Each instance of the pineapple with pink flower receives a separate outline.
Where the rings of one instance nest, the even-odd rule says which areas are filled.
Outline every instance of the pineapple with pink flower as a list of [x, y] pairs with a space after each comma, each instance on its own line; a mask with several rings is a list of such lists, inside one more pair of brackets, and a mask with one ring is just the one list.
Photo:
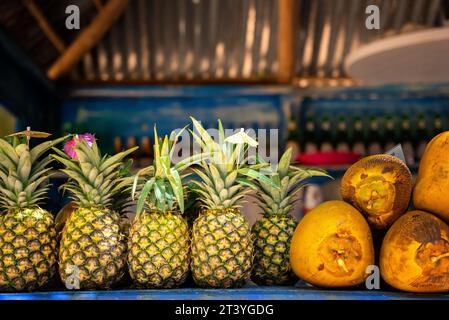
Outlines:
[[123, 159], [138, 148], [133, 148], [112, 156], [102, 155], [98, 147], [94, 136], [90, 134], [74, 135], [74, 137], [64, 145], [64, 152], [54, 149], [59, 154], [52, 156], [66, 167], [60, 170], [68, 175], [69, 179], [63, 186], [64, 190], [69, 191], [76, 208], [68, 218], [62, 230], [59, 254], [59, 271], [61, 279], [69, 289], [110, 289], [119, 282], [125, 272], [126, 246], [125, 235], [120, 223], [119, 209], [115, 205], [116, 198], [125, 191], [129, 184], [127, 180], [123, 178], [122, 172], [126, 166]]

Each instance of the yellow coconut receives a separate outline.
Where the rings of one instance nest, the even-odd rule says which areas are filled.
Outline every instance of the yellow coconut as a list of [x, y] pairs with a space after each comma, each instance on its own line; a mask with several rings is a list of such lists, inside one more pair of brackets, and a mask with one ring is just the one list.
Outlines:
[[309, 212], [299, 223], [293, 236], [290, 251], [290, 259], [293, 270], [297, 276], [314, 285], [324, 287], [346, 287], [358, 285], [364, 281], [367, 276], [366, 268], [374, 263], [374, 253], [371, 232], [365, 219], [354, 207], [342, 201], [329, 201], [321, 204]]
[[415, 208], [430, 212], [437, 215], [447, 222], [449, 222], [449, 197], [447, 193], [449, 189], [449, 131], [440, 134], [433, 138], [426, 148], [420, 163], [416, 184], [413, 193], [413, 203]]
[[390, 155], [382, 155], [384, 154], [365, 157], [354, 164], [348, 169], [342, 179], [341, 188], [341, 193], [343, 200], [351, 204], [367, 217], [368, 222], [376, 228], [380, 229], [384, 229], [388, 227], [400, 216], [408, 209], [412, 191], [412, 176], [406, 164], [399, 159]]
[[413, 292], [438, 292], [449, 291], [449, 228], [442, 220], [431, 214], [421, 211], [411, 211], [400, 217], [387, 232], [382, 244], [380, 258], [380, 269], [382, 277], [387, 283], [396, 288], [401, 290]]

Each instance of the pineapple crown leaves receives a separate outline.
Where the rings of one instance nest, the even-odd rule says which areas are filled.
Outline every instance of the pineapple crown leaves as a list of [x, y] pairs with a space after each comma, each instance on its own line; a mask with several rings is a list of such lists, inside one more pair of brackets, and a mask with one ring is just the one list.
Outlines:
[[[49, 189], [48, 179], [50, 170], [49, 166], [53, 159], [49, 156], [42, 158], [43, 155], [51, 148], [66, 139], [68, 137], [62, 137], [56, 140], [43, 142], [30, 150], [29, 145], [29, 137], [24, 139], [20, 138], [21, 132], [7, 137], [9, 142], [0, 138], [0, 205], [8, 209], [16, 209], [37, 206], [44, 200]], [[45, 134], [46, 138], [50, 134]]]
[[53, 148], [56, 154], [51, 155], [66, 168], [60, 170], [69, 176], [69, 180], [61, 187], [66, 191], [70, 192], [74, 201], [81, 207], [87, 208], [98, 207], [112, 207], [116, 198], [126, 187], [126, 179], [123, 175], [124, 166], [123, 159], [134, 151], [139, 147], [132, 148], [112, 156], [106, 154], [102, 156], [95, 140], [91, 143], [83, 139], [78, 139], [76, 135], [74, 138], [75, 143], [74, 150], [77, 154], [75, 159], [58, 149]]
[[[198, 194], [204, 208], [213, 209], [225, 209], [239, 206], [243, 197], [253, 189], [258, 189], [253, 181], [258, 180], [262, 181], [274, 188], [279, 188], [274, 181], [270, 179], [260, 172], [258, 170], [268, 166], [268, 163], [260, 163], [258, 156], [254, 159], [249, 156], [248, 148], [257, 146], [257, 142], [246, 134], [243, 130], [229, 137], [225, 137], [225, 133], [221, 121], [218, 119], [218, 126], [219, 142], [215, 141], [196, 119], [191, 117], [192, 122], [196, 132], [190, 131], [196, 142], [206, 154], [210, 154], [211, 158], [202, 159], [199, 164], [201, 168], [192, 170], [200, 177], [201, 181], [192, 181], [195, 185], [194, 191]], [[255, 164], [250, 164], [251, 160], [255, 160]]]
[[136, 215], [140, 215], [146, 204], [150, 209], [164, 212], [178, 210], [183, 214], [185, 207], [185, 189], [183, 184], [183, 180], [187, 175], [182, 173], [187, 167], [200, 161], [206, 155], [200, 154], [183, 160], [172, 166], [172, 159], [178, 139], [185, 129], [185, 127], [176, 134], [172, 133], [170, 138], [166, 135], [162, 140], [158, 137], [156, 125], [154, 131], [155, 142], [154, 147], [154, 164], [139, 171], [134, 178], [132, 190], [133, 199], [137, 193], [139, 194], [137, 202]]
[[332, 178], [324, 170], [304, 168], [291, 165], [291, 160], [292, 152], [290, 147], [284, 153], [280, 159], [278, 165], [273, 168], [267, 175], [273, 183], [280, 186], [280, 188], [275, 188], [261, 180], [256, 180], [255, 183], [257, 191], [254, 196], [258, 201], [257, 202], [258, 206], [263, 210], [265, 215], [287, 215], [297, 200], [296, 196], [301, 189], [307, 186], [306, 179], [316, 176], [320, 176]]
[[128, 159], [119, 169], [119, 183], [117, 187], [120, 191], [116, 193], [113, 197], [112, 203], [112, 207], [118, 212], [122, 214], [131, 213], [131, 206], [134, 204], [130, 196], [129, 187], [132, 183], [133, 177], [131, 173], [131, 169], [133, 165], [133, 159]]

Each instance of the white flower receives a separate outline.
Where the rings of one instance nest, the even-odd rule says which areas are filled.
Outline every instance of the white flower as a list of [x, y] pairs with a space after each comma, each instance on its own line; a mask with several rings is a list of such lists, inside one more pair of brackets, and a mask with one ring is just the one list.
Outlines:
[[247, 134], [242, 127], [241, 130], [238, 132], [226, 138], [225, 141], [226, 142], [234, 144], [247, 144], [251, 147], [256, 147], [258, 146], [258, 142]]

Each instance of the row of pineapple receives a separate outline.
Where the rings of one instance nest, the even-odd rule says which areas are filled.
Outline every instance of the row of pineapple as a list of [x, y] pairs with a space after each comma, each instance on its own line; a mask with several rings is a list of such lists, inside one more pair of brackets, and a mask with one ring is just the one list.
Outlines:
[[[177, 137], [159, 139], [155, 128], [154, 163], [149, 167], [142, 169], [134, 176], [129, 173], [130, 164], [124, 160], [135, 148], [112, 156], [102, 155], [93, 136], [88, 134], [69, 136], [43, 143], [30, 150], [29, 139], [44, 134], [27, 131], [10, 136], [7, 140], [0, 139], [0, 207], [4, 212], [0, 217], [0, 291], [30, 291], [44, 288], [57, 274], [68, 288], [91, 289], [109, 289], [117, 285], [127, 271], [136, 287], [157, 288], [170, 288], [183, 284], [190, 271], [196, 284], [203, 287], [226, 288], [240, 286], [251, 277], [258, 284], [282, 284], [293, 283], [295, 279], [289, 261], [290, 241], [297, 223], [289, 214], [305, 179], [314, 175], [326, 175], [323, 171], [299, 168], [291, 165], [291, 153], [288, 149], [274, 168], [258, 157], [252, 159], [247, 150], [258, 143], [242, 131], [226, 138], [220, 120], [218, 129], [220, 137], [216, 142], [193, 117], [193, 138], [201, 147], [201, 152], [175, 164], [171, 161], [176, 148]], [[60, 162], [69, 179], [62, 187], [73, 199], [74, 207], [59, 235], [56, 231], [52, 214], [39, 207], [49, 188], [48, 181], [53, 160]], [[255, 198], [265, 216], [251, 230], [240, 209], [243, 198], [255, 189]], [[135, 202], [135, 217], [128, 231], [121, 222], [121, 215], [131, 202]], [[196, 212], [191, 228], [184, 211]], [[62, 151], [55, 146], [69, 139]], [[187, 205], [186, 199], [194, 198], [194, 205]], [[189, 177], [193, 172], [197, 179]], [[51, 148], [54, 153], [46, 155]]]

